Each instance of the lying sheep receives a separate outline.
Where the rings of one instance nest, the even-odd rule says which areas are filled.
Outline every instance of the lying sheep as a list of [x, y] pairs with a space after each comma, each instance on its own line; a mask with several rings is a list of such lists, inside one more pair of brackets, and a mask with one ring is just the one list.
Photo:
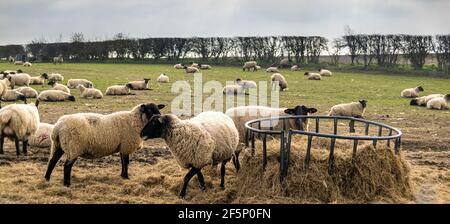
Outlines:
[[6, 106], [0, 110], [0, 154], [3, 154], [3, 150], [4, 138], [9, 138], [10, 140], [14, 140], [16, 149], [16, 156], [20, 155], [20, 141], [22, 141], [22, 146], [23, 152], [26, 156], [27, 152], [28, 139], [32, 135], [37, 131], [40, 120], [38, 111], [36, 107], [32, 105], [24, 104], [12, 104], [7, 106]]
[[[2, 78], [4, 79], [0, 80], [0, 98], [5, 94], [8, 89], [8, 88], [10, 85], [10, 83], [11, 77], [6, 77], [8, 78]], [[1, 100], [0, 102], [0, 109], [1, 107]]]
[[281, 91], [284, 91], [287, 87], [287, 82], [283, 75], [282, 75], [279, 73], [275, 73], [271, 76], [272, 90], [274, 90], [276, 89], [276, 85], [278, 82], [278, 85]]
[[279, 72], [278, 68], [276, 67], [270, 67], [266, 69], [266, 72]]
[[146, 124], [141, 133], [142, 139], [157, 138], [163, 138], [180, 166], [187, 169], [191, 168], [184, 178], [183, 186], [179, 194], [183, 198], [186, 194], [186, 188], [191, 178], [195, 175], [197, 175], [202, 190], [206, 189], [204, 180], [201, 169], [207, 165], [221, 163], [221, 180], [220, 187], [224, 190], [225, 165], [234, 155], [239, 143], [239, 134], [232, 120], [223, 113], [219, 112], [208, 111], [199, 114], [194, 118], [187, 120], [182, 120], [174, 115], [156, 115]]
[[48, 75], [45, 73], [44, 73], [39, 76], [37, 76], [31, 77], [30, 81], [30, 85], [43, 85], [45, 80], [48, 79]]
[[261, 66], [257, 65], [254, 67], [254, 71], [256, 71], [261, 70]]
[[66, 115], [59, 118], [54, 127], [51, 137], [52, 142], [50, 158], [45, 176], [45, 180], [49, 181], [52, 172], [59, 159], [65, 154], [66, 158], [64, 165], [64, 186], [70, 186], [71, 172], [72, 166], [78, 157], [93, 159], [111, 155], [118, 152], [121, 158], [122, 168], [121, 176], [128, 179], [128, 171], [129, 155], [135, 151], [143, 147], [143, 141], [140, 137], [140, 133], [152, 116], [159, 114], [164, 105], [156, 105], [152, 103], [138, 105], [130, 111], [123, 111], [105, 115], [93, 113], [82, 113]]
[[84, 86], [80, 84], [78, 87], [78, 88], [80, 91], [80, 96], [83, 98], [88, 98], [99, 99], [103, 98], [103, 95], [101, 91], [97, 89], [93, 88], [87, 88]]
[[429, 101], [434, 98], [438, 97], [442, 97], [445, 95], [441, 94], [431, 94], [429, 95], [420, 97], [413, 99], [410, 101], [410, 105], [416, 106], [414, 105], [421, 106], [426, 106], [428, 102]]
[[200, 68], [199, 64], [192, 62], [191, 63], [190, 67], [193, 67], [199, 69]]
[[48, 84], [49, 85], [51, 85], [54, 91], [55, 90], [59, 90], [65, 92], [69, 94], [71, 93], [69, 88], [66, 86], [62, 84], [57, 83], [53, 81], [49, 81]]
[[75, 101], [75, 97], [67, 93], [60, 90], [44, 90], [39, 94], [35, 103], [35, 106], [38, 107], [39, 103], [42, 101], [51, 102], [64, 101], [68, 100], [71, 101]]
[[226, 85], [223, 89], [223, 91], [222, 91], [224, 95], [243, 95], [241, 94], [249, 95], [245, 92], [245, 88], [241, 85], [236, 84], [234, 85]]
[[57, 73], [50, 73], [52, 74], [48, 75], [48, 79], [49, 81], [60, 82], [64, 80], [64, 78], [61, 74]]
[[332, 76], [332, 72], [326, 69], [319, 68], [321, 69], [318, 70], [320, 75], [323, 76]]
[[401, 97], [408, 98], [414, 98], [419, 96], [419, 92], [423, 92], [424, 91], [423, 87], [419, 86], [418, 87], [405, 89], [401, 92]]
[[32, 65], [33, 64], [29, 62], [26, 62], [22, 64], [24, 65], [22, 66], [27, 67], [31, 67]]
[[184, 67], [184, 65], [182, 64], [175, 64], [173, 67], [173, 68], [178, 69], [183, 69]]
[[148, 87], [148, 83], [150, 79], [151, 78], [145, 78], [141, 81], [132, 81], [127, 83], [129, 84], [131, 88], [129, 89], [136, 90], [151, 90]]
[[29, 86], [31, 80], [31, 76], [25, 73], [19, 73], [12, 75], [10, 74], [7, 76], [11, 77], [10, 81], [10, 85], [13, 90], [16, 85], [19, 86]]
[[321, 80], [321, 75], [317, 73], [315, 73], [305, 72], [304, 75], [307, 76], [308, 80]]
[[130, 84], [125, 84], [127, 85], [114, 85], [107, 88], [105, 92], [106, 95], [134, 95], [134, 94], [130, 92], [131, 86]]
[[198, 73], [199, 72], [198, 68], [194, 67], [189, 66], [191, 67], [184, 66], [184, 68], [187, 74], [188, 73]]
[[94, 86], [92, 82], [86, 79], [69, 79], [67, 83], [67, 87], [71, 89], [73, 89], [77, 88], [78, 85], [83, 85], [87, 88], [93, 88]]
[[290, 70], [292, 71], [296, 71], [300, 70], [300, 67], [297, 65], [293, 65]]
[[50, 148], [51, 146], [51, 134], [54, 127], [54, 125], [46, 123], [39, 123], [38, 127], [37, 132], [30, 136], [28, 140], [28, 145], [32, 147], [45, 148]]
[[446, 94], [445, 96], [441, 97], [436, 97], [432, 99], [427, 102], [427, 108], [430, 109], [444, 110], [448, 110], [449, 109], [450, 95], [450, 94]]
[[156, 79], [157, 82], [164, 83], [169, 83], [169, 77], [163, 73]]
[[22, 65], [25, 63], [22, 61], [16, 61], [15, 60], [14, 65]]
[[2, 95], [1, 100], [4, 101], [10, 102], [15, 101], [23, 101], [26, 105], [27, 103], [27, 99], [25, 95], [20, 92], [16, 90], [8, 90]]
[[205, 70], [211, 69], [211, 66], [206, 64], [199, 64], [200, 68], [200, 69]]
[[367, 105], [367, 101], [365, 100], [359, 100], [359, 102], [355, 102], [344, 104], [339, 104], [332, 107], [328, 115], [329, 116], [347, 116], [351, 117], [362, 118], [364, 114]]
[[38, 92], [34, 89], [30, 87], [20, 87], [15, 90], [25, 95], [26, 98], [36, 98], [38, 96]]
[[255, 81], [247, 80], [243, 80], [239, 78], [236, 79], [236, 84], [241, 85], [244, 89], [257, 88], [257, 85]]
[[243, 71], [250, 71], [250, 69], [253, 69], [251, 70], [256, 71], [257, 62], [255, 61], [247, 61], [249, 62], [245, 62], [243, 66]]

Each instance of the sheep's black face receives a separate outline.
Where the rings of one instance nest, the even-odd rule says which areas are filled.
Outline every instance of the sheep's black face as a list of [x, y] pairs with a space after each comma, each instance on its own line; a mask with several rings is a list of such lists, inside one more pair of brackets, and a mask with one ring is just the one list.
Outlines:
[[72, 96], [68, 96], [68, 100], [71, 101], [75, 101], [75, 97], [71, 95]]
[[16, 73], [22, 73], [24, 72], [20, 69], [16, 71], [18, 72]]
[[418, 105], [417, 100], [418, 99], [413, 99], [410, 101], [410, 105], [414, 105], [412, 106], [417, 105]]
[[424, 91], [423, 87], [419, 86], [418, 89], [419, 91], [423, 92]]
[[126, 83], [126, 87], [129, 89], [132, 89], [133, 85], [132, 87], [132, 84], [128, 83], [127, 85]]
[[48, 84], [49, 85], [53, 86], [55, 83], [54, 81], [49, 81]]
[[25, 95], [19, 95], [18, 98], [18, 100], [23, 101], [25, 104], [27, 101]]
[[161, 114], [159, 110], [164, 108], [165, 106], [166, 105], [162, 104], [157, 105], [153, 103], [148, 103], [150, 104], [142, 104], [140, 108], [140, 110], [141, 114], [145, 116], [145, 118], [148, 122], [154, 115], [159, 115]]
[[48, 79], [48, 74], [47, 73], [43, 73], [41, 76], [45, 79]]
[[305, 72], [304, 74], [305, 76], [309, 75], [309, 72]]
[[363, 108], [366, 108], [367, 104], [367, 101], [365, 100], [361, 100], [359, 101]]
[[[286, 113], [294, 116], [299, 115], [306, 115], [317, 112], [317, 109], [315, 108], [309, 108], [303, 105], [299, 105], [292, 109], [286, 109], [284, 112]], [[295, 123], [296, 125], [296, 129], [301, 130], [303, 130], [303, 123], [302, 125], [303, 119], [301, 118], [297, 119], [296, 119]]]
[[150, 120], [145, 126], [142, 130], [140, 135], [142, 139], [146, 140], [152, 138], [158, 138], [162, 137], [163, 130], [164, 126], [163, 117], [162, 119], [161, 115], [154, 115]]

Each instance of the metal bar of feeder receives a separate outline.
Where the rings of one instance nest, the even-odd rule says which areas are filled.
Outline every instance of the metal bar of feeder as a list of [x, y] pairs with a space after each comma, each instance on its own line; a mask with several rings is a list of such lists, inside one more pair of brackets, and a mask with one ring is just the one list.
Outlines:
[[[388, 139], [387, 142], [387, 147], [390, 148], [390, 143], [391, 139]], [[389, 132], [389, 136], [392, 136], [392, 129], [390, 129]]]
[[334, 138], [331, 139], [330, 150], [329, 159], [328, 164], [329, 162], [328, 167], [328, 171], [329, 175], [332, 175], [333, 171], [334, 159], [334, 153], [335, 143], [336, 139]]
[[253, 132], [251, 132], [251, 153], [252, 157], [254, 156], [255, 152], [255, 133]]
[[315, 119], [316, 129], [316, 133], [319, 133], [319, 118], [317, 118]]
[[369, 123], [365, 123], [365, 135], [367, 136], [369, 133]]
[[335, 118], [333, 119], [333, 123], [334, 127], [333, 125], [333, 131], [334, 135], [337, 135], [337, 118]]
[[354, 133], [355, 131], [354, 124], [355, 126], [355, 122], [352, 118], [349, 123], [349, 131], [350, 133]]
[[285, 171], [284, 172], [284, 176], [287, 176], [289, 164], [290, 153], [291, 143], [291, 138], [292, 134], [290, 129], [288, 132], [288, 134], [286, 146], [285, 164], [285, 168], [284, 166]]
[[263, 153], [262, 151], [263, 155], [263, 170], [265, 170], [267, 163], [267, 150], [266, 139], [267, 135], [265, 134], [263, 134]]
[[398, 150], [399, 146], [399, 138], [396, 138], [394, 144], [394, 150], [396, 154], [398, 154], [399, 148]]
[[309, 166], [310, 158], [311, 154], [311, 150], [312, 138], [314, 136], [308, 135], [308, 139], [306, 153], [304, 164], [305, 170], [307, 170]]

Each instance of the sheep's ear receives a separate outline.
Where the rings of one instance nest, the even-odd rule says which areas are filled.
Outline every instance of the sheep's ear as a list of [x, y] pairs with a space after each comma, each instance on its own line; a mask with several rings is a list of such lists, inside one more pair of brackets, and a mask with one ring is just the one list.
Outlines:
[[166, 106], [163, 104], [158, 104], [157, 106], [159, 110], [164, 108]]
[[307, 109], [308, 113], [316, 113], [318, 110], [315, 108], [309, 108]]
[[141, 104], [140, 109], [141, 114], [142, 113], [145, 112], [146, 105], [145, 104]]
[[289, 114], [294, 115], [295, 113], [295, 109], [286, 109], [283, 111], [287, 114]]

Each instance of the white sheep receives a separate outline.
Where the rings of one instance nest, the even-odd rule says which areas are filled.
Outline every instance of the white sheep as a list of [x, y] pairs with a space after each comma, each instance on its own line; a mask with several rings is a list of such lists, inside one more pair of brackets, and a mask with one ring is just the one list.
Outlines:
[[[5, 94], [8, 89], [8, 88], [10, 85], [10, 83], [11, 77], [6, 77], [8, 78], [2, 78], [4, 79], [0, 80], [0, 98]], [[1, 100], [0, 102], [0, 109], [1, 107]]]
[[18, 101], [18, 100], [22, 101], [26, 104], [27, 103], [27, 99], [25, 95], [20, 92], [16, 90], [8, 90], [2, 95], [1, 100], [4, 101]]
[[78, 88], [80, 91], [80, 96], [83, 98], [88, 98], [99, 99], [103, 98], [103, 95], [101, 91], [97, 89], [93, 88], [87, 88], [84, 86], [80, 84], [78, 87]]
[[50, 148], [51, 146], [51, 134], [54, 127], [54, 125], [46, 123], [39, 123], [39, 125], [37, 131], [28, 138], [28, 145], [32, 147], [45, 148]]
[[196, 63], [192, 62], [190, 66], [190, 67], [194, 67], [198, 69], [200, 69], [200, 65]]
[[292, 71], [296, 71], [300, 70], [300, 67], [297, 65], [293, 65], [290, 70]]
[[53, 62], [54, 64], [58, 63], [62, 64], [64, 60], [63, 61], [63, 56], [59, 55], [61, 56], [55, 57], [53, 57]]
[[30, 81], [30, 85], [43, 85], [45, 80], [48, 79], [48, 75], [45, 73], [44, 73], [39, 76], [35, 76], [31, 77]]
[[444, 110], [448, 110], [449, 109], [450, 95], [450, 94], [446, 94], [445, 96], [441, 97], [436, 97], [432, 99], [427, 102], [427, 108], [430, 109]]
[[93, 88], [94, 86], [92, 82], [86, 79], [69, 79], [67, 83], [67, 87], [71, 89], [73, 89], [77, 88], [77, 86], [81, 84], [85, 86], [87, 88]]
[[332, 76], [332, 72], [326, 69], [319, 68], [321, 69], [318, 70], [320, 75], [323, 76]]
[[108, 95], [134, 95], [134, 94], [130, 92], [131, 86], [130, 84], [125, 84], [127, 85], [116, 85], [110, 86], [106, 89], [105, 94]]
[[192, 176], [197, 175], [201, 188], [205, 191], [205, 185], [201, 169], [207, 165], [221, 163], [221, 180], [220, 187], [224, 189], [225, 165], [235, 154], [239, 141], [239, 134], [232, 120], [223, 113], [219, 112], [208, 111], [200, 113], [196, 117], [186, 120], [180, 120], [177, 116], [169, 114], [160, 116], [156, 115], [152, 118], [144, 128], [141, 133], [142, 139], [155, 138], [163, 138], [180, 166], [184, 168], [190, 168], [184, 179], [183, 187], [179, 195], [183, 198], [186, 194], [186, 188]]
[[329, 113], [328, 116], [347, 116], [351, 117], [362, 118], [366, 109], [367, 105], [367, 101], [365, 100], [359, 100], [359, 102], [355, 102], [344, 104], [339, 104], [332, 107], [331, 108]]
[[151, 90], [148, 87], [148, 83], [150, 79], [151, 78], [144, 78], [143, 80], [139, 81], [134, 81], [128, 82], [128, 83], [131, 88], [129, 89], [136, 90]]
[[184, 67], [183, 66], [185, 65], [181, 64], [175, 64], [173, 67], [173, 68], [178, 69], [183, 69]]
[[254, 71], [256, 71], [261, 70], [261, 66], [257, 65], [254, 67]]
[[71, 93], [69, 88], [66, 86], [62, 84], [57, 83], [53, 81], [49, 81], [48, 84], [49, 85], [51, 85], [53, 90], [59, 90], [65, 92], [69, 94]]
[[249, 62], [245, 62], [243, 66], [243, 71], [250, 71], [250, 69], [254, 69], [252, 70], [254, 71], [258, 70], [256, 69], [257, 63], [256, 61], [247, 61]]
[[271, 76], [272, 90], [274, 90], [276, 89], [276, 85], [278, 82], [279, 89], [282, 91], [284, 91], [287, 87], [288, 84], [284, 76], [279, 73], [275, 73]]
[[188, 73], [198, 73], [199, 72], [198, 68], [190, 66], [191, 67], [184, 66], [184, 68], [187, 74]]
[[61, 74], [57, 73], [52, 73], [48, 75], [48, 79], [49, 81], [60, 82], [64, 80], [64, 78]]
[[51, 137], [52, 142], [50, 158], [45, 176], [45, 180], [49, 181], [52, 172], [56, 164], [63, 154], [67, 157], [64, 166], [64, 185], [69, 187], [72, 166], [78, 157], [93, 159], [119, 153], [121, 158], [122, 168], [121, 176], [128, 179], [128, 171], [129, 155], [143, 147], [143, 141], [140, 137], [140, 134], [145, 125], [153, 115], [160, 114], [160, 109], [164, 108], [164, 105], [156, 105], [152, 103], [147, 104], [141, 104], [135, 107], [130, 111], [123, 111], [105, 115], [93, 113], [82, 113], [66, 115], [59, 118], [54, 127]]
[[244, 89], [257, 88], [257, 85], [255, 81], [249, 80], [243, 80], [239, 78], [236, 79], [236, 84], [241, 85]]
[[169, 77], [163, 73], [159, 74], [161, 75], [156, 79], [157, 82], [164, 83], [169, 83]]
[[266, 69], [266, 72], [279, 72], [278, 68], [276, 67], [270, 67]]
[[0, 110], [0, 154], [3, 154], [3, 145], [5, 137], [15, 141], [16, 150], [16, 154], [20, 156], [20, 141], [22, 141], [22, 148], [25, 155], [27, 154], [27, 144], [29, 136], [33, 135], [37, 131], [40, 120], [38, 111], [36, 107], [32, 105], [24, 104], [12, 104], [7, 106], [6, 106]]
[[75, 97], [74, 96], [60, 90], [43, 90], [38, 96], [35, 103], [35, 106], [38, 107], [39, 103], [42, 101], [51, 102], [64, 101], [68, 100], [71, 101], [75, 101]]
[[320, 74], [316, 73], [305, 72], [304, 75], [307, 76], [308, 80], [320, 80], [322, 79]]
[[22, 61], [16, 61], [15, 60], [14, 65], [22, 65], [25, 63]]
[[420, 86], [416, 86], [418, 87], [405, 89], [401, 92], [401, 97], [408, 98], [414, 98], [419, 96], [419, 92], [423, 92], [424, 91], [423, 87]]
[[26, 62], [22, 64], [24, 65], [22, 66], [27, 67], [31, 67], [32, 65], [33, 64], [29, 62]]
[[411, 100], [410, 103], [410, 105], [425, 106], [427, 105], [428, 101], [429, 101], [434, 98], [438, 97], [442, 97], [445, 95], [441, 94], [430, 94], [430, 95], [419, 97], [416, 98]]
[[12, 75], [10, 74], [7, 76], [11, 77], [10, 82], [11, 83], [10, 85], [13, 90], [16, 85], [19, 86], [29, 86], [31, 80], [31, 76], [29, 74], [23, 73], [19, 73]]
[[38, 96], [38, 92], [34, 89], [30, 87], [20, 87], [15, 90], [25, 95], [26, 98], [36, 98]]
[[245, 93], [245, 88], [241, 85], [236, 84], [232, 85], [228, 85], [224, 86], [222, 91], [224, 95], [239, 95], [243, 94], [247, 95], [246, 91]]
[[205, 64], [200, 64], [199, 67], [200, 65], [200, 69], [205, 70], [207, 70], [213, 68], [209, 65]]

